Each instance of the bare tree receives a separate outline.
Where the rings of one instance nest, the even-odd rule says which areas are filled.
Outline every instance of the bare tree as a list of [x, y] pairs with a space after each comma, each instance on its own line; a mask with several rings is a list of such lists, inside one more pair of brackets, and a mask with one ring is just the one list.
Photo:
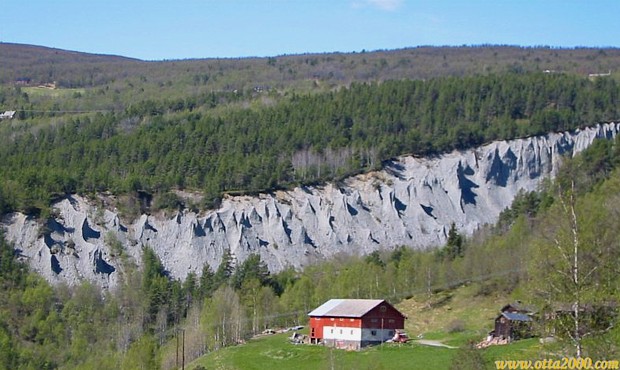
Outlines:
[[607, 240], [603, 239], [605, 233], [598, 230], [597, 225], [601, 225], [606, 216], [603, 204], [597, 204], [591, 199], [578, 203], [576, 198], [575, 181], [571, 180], [567, 191], [560, 187], [557, 195], [558, 203], [550, 210], [556, 217], [547, 217], [546, 222], [542, 228], [544, 235], [536, 249], [540, 254], [537, 259], [533, 274], [535, 278], [534, 285], [538, 287], [538, 293], [545, 299], [549, 309], [548, 316], [552, 321], [552, 326], [556, 334], [569, 340], [574, 348], [576, 358], [584, 355], [584, 338], [597, 335], [608, 330], [613, 323], [605, 317], [605, 308], [611, 298], [608, 283], [615, 284], [610, 280], [606, 280], [608, 272], [602, 271], [605, 259], [612, 258], [616, 251], [604, 247]]
[[202, 325], [206, 338], [206, 345], [212, 350], [239, 343], [244, 339], [246, 332], [245, 324], [246, 324], [245, 314], [238, 295], [231, 287], [224, 285], [217, 290], [210, 299], [205, 300], [205, 304], [202, 315]]

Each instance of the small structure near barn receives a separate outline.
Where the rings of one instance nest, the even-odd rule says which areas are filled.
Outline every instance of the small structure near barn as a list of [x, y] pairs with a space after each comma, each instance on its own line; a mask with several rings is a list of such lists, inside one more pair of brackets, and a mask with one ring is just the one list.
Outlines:
[[531, 325], [533, 322], [532, 318], [526, 314], [513, 312], [502, 312], [495, 320], [495, 325], [494, 336], [499, 338], [506, 339], [510, 341], [530, 337], [531, 335]]
[[404, 329], [405, 316], [385, 300], [357, 299], [331, 299], [309, 313], [310, 321], [310, 342], [314, 344], [321, 344], [338, 348], [356, 350], [369, 345], [378, 344], [393, 339], [397, 331]]
[[494, 319], [494, 330], [490, 332], [487, 338], [475, 346], [478, 348], [485, 348], [491, 345], [500, 345], [507, 344], [514, 340], [528, 338], [532, 336], [532, 326], [534, 322], [533, 318], [535, 311], [532, 307], [526, 306], [517, 300], [517, 302], [508, 304], [504, 306], [500, 309], [500, 314]]
[[0, 113], [0, 120], [9, 119], [13, 119], [16, 113], [16, 111], [6, 111], [2, 113]]
[[508, 304], [501, 308], [500, 315], [496, 317], [495, 322], [494, 336], [509, 341], [530, 337], [531, 335], [533, 321], [532, 317], [536, 311], [532, 308], [524, 305], [519, 301]]
[[500, 309], [500, 312], [521, 313], [530, 316], [536, 313], [536, 309], [533, 307], [524, 305], [521, 301], [515, 301], [517, 302], [510, 303], [504, 306]]

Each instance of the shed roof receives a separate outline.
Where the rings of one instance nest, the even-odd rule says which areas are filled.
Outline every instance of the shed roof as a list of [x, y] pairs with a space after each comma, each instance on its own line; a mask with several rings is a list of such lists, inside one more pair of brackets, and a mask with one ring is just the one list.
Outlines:
[[500, 311], [502, 312], [509, 311], [515, 311], [523, 313], [534, 313], [536, 312], [536, 308], [532, 306], [526, 305], [519, 301], [515, 301], [517, 302], [510, 303], [502, 307]]
[[309, 316], [348, 317], [361, 317], [385, 301], [386, 300], [360, 299], [331, 299], [309, 313]]
[[513, 312], [513, 313], [508, 312], [504, 312], [500, 315], [512, 321], [522, 321], [526, 322], [528, 321], [532, 321], [532, 319], [530, 316], [520, 313]]

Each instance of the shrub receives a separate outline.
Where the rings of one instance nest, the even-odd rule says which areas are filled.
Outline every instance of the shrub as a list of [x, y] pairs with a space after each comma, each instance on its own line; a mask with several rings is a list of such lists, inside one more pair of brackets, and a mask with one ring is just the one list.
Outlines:
[[461, 332], [465, 330], [465, 325], [464, 321], [459, 319], [454, 319], [456, 320], [453, 320], [447, 325], [446, 330], [450, 333], [456, 333]]

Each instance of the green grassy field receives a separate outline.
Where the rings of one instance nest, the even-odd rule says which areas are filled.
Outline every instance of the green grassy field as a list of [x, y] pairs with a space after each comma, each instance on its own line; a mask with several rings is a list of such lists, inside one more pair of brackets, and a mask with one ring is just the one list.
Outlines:
[[[288, 342], [287, 334], [278, 334], [254, 339], [243, 345], [228, 348], [208, 354], [189, 364], [188, 369], [195, 369], [201, 366], [208, 369], [308, 369], [449, 369], [455, 356], [462, 356], [461, 350], [457, 348], [434, 347], [419, 344], [414, 341], [404, 344], [387, 344], [370, 347], [360, 351], [347, 351], [312, 345], [295, 345]], [[541, 350], [536, 338], [516, 342], [506, 346], [497, 346], [482, 350], [479, 350], [486, 362], [488, 368], [493, 368], [495, 360], [537, 359]]]
[[[397, 369], [449, 369], [455, 356], [463, 356], [462, 348], [473, 342], [479, 342], [491, 328], [498, 311], [503, 305], [510, 302], [509, 297], [499, 296], [476, 296], [477, 286], [467, 286], [454, 290], [436, 295], [432, 298], [431, 305], [422, 296], [403, 301], [396, 306], [407, 316], [406, 329], [412, 339], [408, 344], [387, 344], [366, 348], [358, 352], [333, 349], [314, 345], [294, 345], [288, 342], [288, 334], [279, 334], [252, 339], [243, 345], [228, 348], [208, 354], [190, 364], [189, 370], [202, 366], [207, 369]], [[477, 352], [483, 357], [488, 368], [494, 368], [494, 360], [538, 359], [544, 351], [536, 338], [520, 341], [504, 346], [494, 346]], [[417, 342], [418, 336], [424, 339], [437, 341], [454, 348], [427, 346]]]
[[209, 354], [192, 363], [188, 368], [193, 369], [200, 366], [210, 369], [377, 369], [421, 369], [444, 368], [448, 367], [456, 351], [452, 349], [431, 347], [410, 343], [402, 345], [392, 344], [371, 347], [358, 352], [339, 350], [313, 345], [294, 345], [288, 342], [287, 334], [279, 334], [252, 340], [244, 345], [229, 348]]
[[75, 96], [76, 93], [82, 95], [86, 93], [86, 89], [82, 88], [58, 88], [54, 89], [42, 87], [23, 87], [22, 91], [26, 93], [32, 97], [43, 97], [62, 98]]

